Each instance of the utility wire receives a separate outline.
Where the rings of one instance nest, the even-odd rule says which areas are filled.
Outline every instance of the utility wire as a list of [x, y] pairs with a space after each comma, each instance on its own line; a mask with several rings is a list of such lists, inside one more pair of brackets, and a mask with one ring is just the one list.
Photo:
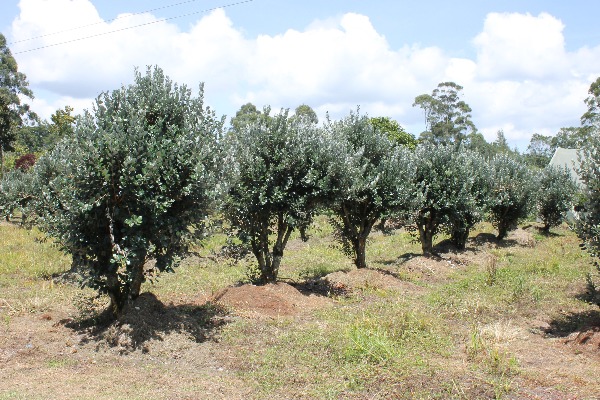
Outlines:
[[254, 0], [245, 0], [221, 6], [176, 16], [167, 18], [163, 18], [155, 21], [145, 23], [123, 28], [101, 33], [52, 44], [30, 49], [11, 53], [14, 55], [35, 51], [47, 48], [75, 42], [119, 32], [136, 28], [150, 25], [171, 20], [185, 17], [189, 16], [208, 12], [213, 11], [217, 9], [231, 7], [239, 5], [246, 3], [252, 2]]
[[110, 23], [122, 18], [126, 18], [142, 14], [156, 11], [177, 6], [198, 1], [200, 0], [188, 0], [181, 2], [177, 3], [156, 8], [144, 11], [129, 14], [125, 15], [120, 15], [112, 19], [79, 26], [66, 29], [29, 38], [15, 41], [9, 43], [9, 45], [30, 41], [36, 39], [55, 35], [67, 32], [81, 29], [97, 25], [104, 23]]

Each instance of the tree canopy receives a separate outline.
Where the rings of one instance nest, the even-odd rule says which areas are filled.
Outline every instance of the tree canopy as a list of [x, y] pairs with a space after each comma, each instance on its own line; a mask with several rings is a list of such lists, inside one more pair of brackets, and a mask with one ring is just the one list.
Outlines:
[[227, 137], [226, 146], [225, 174], [228, 188], [224, 201], [224, 213], [239, 239], [250, 247], [258, 263], [258, 276], [252, 277], [262, 283], [276, 281], [284, 250], [293, 231], [298, 230], [304, 231], [311, 222], [315, 213], [327, 196], [327, 181], [334, 178], [328, 169], [332, 152], [327, 150], [330, 142], [315, 125], [302, 119], [290, 118], [285, 110], [272, 117], [267, 107], [255, 121], [240, 126], [236, 134]]
[[29, 105], [21, 103], [21, 96], [33, 99], [33, 92], [28, 88], [29, 84], [25, 75], [18, 70], [18, 65], [6, 43], [5, 37], [0, 32], [0, 176], [4, 175], [4, 152], [13, 150], [13, 145], [16, 135], [16, 130], [23, 125], [24, 117], [28, 117], [32, 119], [36, 118], [35, 114], [30, 111]]
[[413, 107], [417, 106], [423, 110], [425, 117], [426, 130], [421, 135], [421, 140], [444, 144], [462, 142], [471, 132], [475, 132], [476, 128], [471, 119], [471, 108], [465, 101], [461, 100], [461, 94], [463, 87], [453, 82], [442, 82], [433, 91], [431, 95], [427, 94], [423, 94], [416, 97], [413, 104]]
[[409, 204], [413, 201], [411, 187], [414, 171], [411, 166], [412, 160], [411, 153], [403, 146], [395, 146], [385, 133], [379, 132], [367, 116], [361, 116], [357, 111], [338, 121], [327, 121], [324, 128], [340, 146], [341, 153], [335, 157], [333, 170], [338, 171], [340, 178], [333, 181], [331, 208], [336, 217], [332, 221], [346, 253], [353, 256], [355, 264], [358, 268], [366, 268], [366, 241], [375, 223], [379, 220], [399, 211], [406, 211], [410, 208]]
[[[179, 257], [187, 250], [186, 245], [192, 234], [201, 231], [201, 223], [211, 209], [214, 191], [218, 187], [216, 142], [221, 133], [224, 120], [216, 118], [213, 111], [204, 107], [202, 85], [199, 97], [193, 98], [189, 89], [174, 83], [158, 68], [148, 68], [145, 74], [136, 71], [134, 84], [114, 91], [102, 93], [96, 100], [92, 112], [86, 111], [79, 121], [72, 136], [66, 138], [39, 160], [34, 169], [31, 206], [39, 217], [36, 222], [46, 232], [57, 239], [87, 273], [86, 284], [110, 296], [113, 312], [117, 313], [138, 296], [142, 282], [162, 271], [169, 271], [178, 264]], [[157, 261], [151, 268], [145, 264], [151, 259]]]
[[374, 127], [374, 128], [387, 135], [388, 138], [392, 143], [404, 146], [410, 149], [414, 149], [417, 144], [417, 140], [401, 126], [397, 121], [387, 117], [371, 117], [370, 122]]

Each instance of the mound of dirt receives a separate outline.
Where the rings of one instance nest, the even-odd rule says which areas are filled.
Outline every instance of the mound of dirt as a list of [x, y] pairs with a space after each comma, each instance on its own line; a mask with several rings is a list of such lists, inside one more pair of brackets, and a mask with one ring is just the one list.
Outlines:
[[383, 271], [368, 269], [357, 269], [347, 272], [340, 271], [329, 274], [323, 278], [331, 288], [338, 290], [343, 289], [347, 291], [370, 289], [394, 290], [406, 293], [413, 293], [421, 291], [422, 288], [410, 282], [403, 281], [395, 277], [390, 273]]
[[209, 302], [202, 304], [164, 304], [151, 293], [142, 293], [123, 313], [117, 320], [98, 325], [93, 325], [89, 328], [82, 327], [75, 321], [68, 322], [66, 325], [83, 331], [82, 342], [96, 342], [98, 348], [107, 346], [117, 350], [122, 355], [139, 349], [147, 353], [151, 343], [157, 341], [163, 341], [166, 337], [174, 334], [183, 336], [194, 342], [202, 342], [212, 339], [219, 327], [226, 323], [228, 318], [223, 308]]
[[463, 264], [461, 262], [459, 265], [458, 260], [447, 259], [438, 257], [427, 257], [418, 255], [405, 260], [399, 263], [399, 269], [421, 281], [434, 282], [445, 279], [453, 272]]
[[321, 296], [312, 295], [304, 295], [297, 289], [287, 283], [279, 282], [278, 283], [263, 285], [257, 285], [247, 284], [239, 286], [229, 287], [218, 292], [213, 299], [215, 303], [224, 305], [233, 309], [235, 313], [245, 316], [255, 317], [260, 316], [276, 317], [279, 316], [292, 316], [297, 315], [306, 310], [311, 310], [324, 307], [331, 304], [331, 300]]
[[581, 345], [587, 345], [598, 348], [600, 351], [600, 327], [594, 327], [592, 328], [572, 333], [565, 339], [565, 343]]
[[514, 240], [518, 245], [526, 247], [535, 247], [536, 241], [533, 234], [527, 230], [520, 228], [518, 228], [508, 233], [507, 238], [509, 240]]

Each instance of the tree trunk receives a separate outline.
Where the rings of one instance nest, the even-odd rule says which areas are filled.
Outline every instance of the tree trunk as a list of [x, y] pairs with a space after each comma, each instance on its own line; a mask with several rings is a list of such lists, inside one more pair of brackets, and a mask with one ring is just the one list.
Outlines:
[[459, 228], [454, 228], [452, 231], [451, 237], [451, 241], [455, 247], [459, 250], [464, 250], [466, 245], [466, 242], [469, 236], [470, 231], [468, 227], [461, 227]]
[[497, 240], [502, 240], [507, 236], [508, 230], [508, 226], [502, 222], [498, 224], [498, 233]]
[[2, 145], [0, 145], [0, 178], [1, 180], [4, 176], [4, 150], [2, 147]]
[[377, 220], [370, 220], [366, 219], [368, 220], [363, 220], [362, 225], [355, 238], [350, 241], [353, 245], [355, 256], [354, 262], [357, 268], [367, 268], [366, 259], [366, 242], [372, 228]]
[[292, 227], [285, 223], [285, 219], [283, 214], [278, 215], [277, 237], [273, 247], [273, 252], [269, 251], [268, 235], [264, 235], [256, 246], [253, 245], [253, 251], [259, 262], [260, 274], [259, 280], [261, 284], [271, 283], [277, 280], [279, 268], [283, 257], [284, 251], [290, 236], [293, 231]]
[[366, 236], [359, 235], [359, 237], [352, 241], [354, 249], [355, 255], [354, 262], [357, 268], [361, 269], [367, 267], [366, 262]]
[[110, 299], [110, 305], [109, 307], [112, 313], [115, 318], [119, 316], [122, 312], [126, 302], [126, 296], [123, 294], [116, 271], [106, 273], [106, 287], [107, 293]]
[[545, 223], [542, 229], [542, 232], [545, 234], [549, 234], [550, 229], [550, 225], [549, 223]]
[[429, 220], [422, 224], [418, 224], [419, 233], [422, 250], [423, 254], [427, 256], [432, 254], [433, 250], [433, 243], [434, 231], [435, 231], [433, 222]]
[[139, 296], [141, 290], [141, 286], [144, 281], [144, 259], [142, 261], [132, 267], [131, 274], [131, 283], [128, 289], [127, 300], [128, 306], [132, 304], [135, 299]]

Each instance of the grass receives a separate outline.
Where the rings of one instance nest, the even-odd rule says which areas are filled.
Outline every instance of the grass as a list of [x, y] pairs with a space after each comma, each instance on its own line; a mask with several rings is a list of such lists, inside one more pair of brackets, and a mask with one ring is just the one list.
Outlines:
[[[399, 231], [391, 235], [375, 233], [368, 244], [367, 256], [371, 267], [417, 284], [423, 291], [408, 294], [399, 290], [366, 288], [336, 299], [334, 306], [296, 316], [261, 319], [233, 318], [221, 330], [210, 354], [231, 373], [225, 385], [243, 385], [256, 398], [511, 398], [525, 385], [539, 386], [544, 374], [523, 362], [524, 355], [514, 351], [512, 345], [531, 330], [531, 320], [553, 321], [566, 312], [584, 315], [594, 310], [577, 297], [585, 286], [585, 275], [589, 268], [589, 257], [579, 250], [577, 238], [566, 229], [558, 229], [556, 235], [535, 235], [535, 247], [511, 243], [476, 251], [474, 261], [429, 280], [404, 268], [403, 257], [419, 253], [419, 246], [408, 233]], [[53, 283], [51, 277], [70, 268], [70, 260], [48, 241], [42, 241], [40, 233], [0, 224], [0, 333], [7, 332], [28, 316], [65, 309], [73, 316], [92, 315], [97, 306], [91, 292]], [[252, 258], [234, 264], [218, 256], [225, 241], [224, 235], [215, 235], [194, 249], [196, 256], [187, 260], [172, 274], [164, 274], [154, 285], [144, 284], [144, 290], [152, 291], [165, 305], [170, 301], [183, 303], [198, 296], [208, 298], [219, 290], [244, 280]], [[293, 237], [284, 255], [281, 271], [283, 281], [298, 282], [320, 278], [332, 272], [353, 270], [352, 262], [336, 249], [327, 220], [318, 218], [307, 243]], [[149, 365], [151, 359], [142, 362], [132, 356], [133, 370], [143, 364], [150, 371], [168, 370], [172, 387], [202, 388], [205, 381], [194, 381], [176, 359]], [[36, 368], [49, 371], [66, 371], [77, 363], [67, 354], [46, 356]], [[130, 389], [115, 382], [114, 389], [99, 397], [130, 397]], [[573, 382], [552, 383], [550, 389], [572, 397]], [[26, 398], [28, 393], [20, 389], [4, 391], [0, 384], [0, 398]], [[141, 393], [153, 393], [154, 382], [142, 379], [137, 384]], [[472, 235], [492, 231], [489, 225], [481, 224]], [[126, 363], [123, 356], [115, 363]], [[215, 377], [199, 374], [207, 380]]]

